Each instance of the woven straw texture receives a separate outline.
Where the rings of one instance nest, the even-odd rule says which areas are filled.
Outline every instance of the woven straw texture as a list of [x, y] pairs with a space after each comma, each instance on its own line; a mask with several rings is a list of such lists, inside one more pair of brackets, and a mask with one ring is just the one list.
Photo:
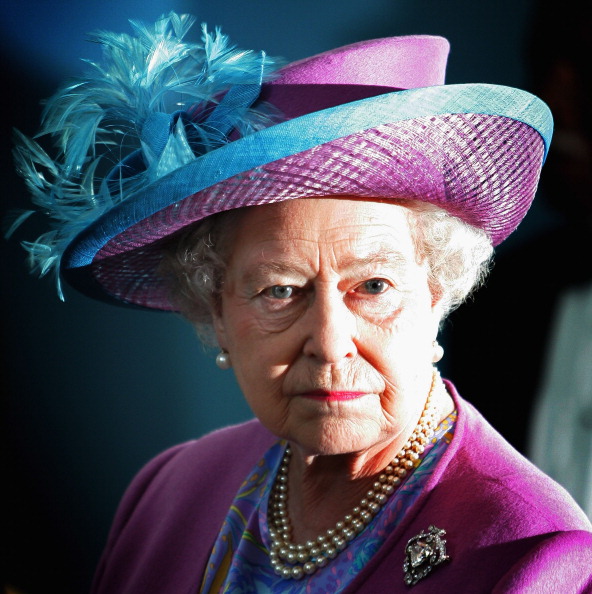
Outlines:
[[514, 230], [527, 212], [535, 193], [544, 152], [544, 143], [539, 133], [527, 125], [500, 116], [476, 114], [450, 114], [387, 124], [363, 133], [348, 136], [280, 160], [224, 181], [172, 205], [126, 230], [100, 250], [91, 266], [94, 278], [111, 295], [127, 303], [164, 310], [173, 310], [164, 281], [156, 274], [161, 258], [159, 244], [165, 227], [168, 235], [215, 212], [234, 208], [305, 197], [336, 196], [418, 199], [439, 205], [469, 223], [484, 229], [496, 245]]

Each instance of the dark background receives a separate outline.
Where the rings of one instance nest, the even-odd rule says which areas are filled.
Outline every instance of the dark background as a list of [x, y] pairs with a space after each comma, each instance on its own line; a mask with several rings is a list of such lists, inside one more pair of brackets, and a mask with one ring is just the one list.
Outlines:
[[[66, 287], [66, 304], [59, 302], [51, 279], [37, 280], [27, 273], [24, 254], [16, 241], [0, 241], [1, 304], [3, 313], [0, 382], [2, 401], [4, 470], [3, 487], [3, 583], [24, 594], [86, 592], [117, 504], [129, 480], [146, 461], [164, 448], [250, 416], [230, 373], [215, 368], [213, 353], [205, 353], [187, 324], [173, 315], [128, 310], [89, 301]], [[79, 74], [84, 67], [78, 58], [98, 58], [98, 47], [85, 41], [87, 32], [99, 29], [129, 32], [128, 18], [152, 21], [170, 10], [193, 13], [212, 27], [219, 24], [239, 47], [258, 49], [293, 60], [361, 39], [393, 35], [423, 33], [444, 35], [452, 43], [447, 82], [490, 82], [528, 88], [525, 47], [534, 5], [526, 0], [479, 2], [472, 0], [326, 0], [235, 0], [173, 1], [141, 0], [64, 1], [4, 0], [0, 8], [0, 47], [2, 54], [2, 210], [28, 207], [27, 195], [11, 164], [11, 131], [14, 126], [30, 136], [39, 128], [40, 100], [50, 95], [65, 78]], [[540, 198], [521, 230], [502, 248], [509, 253], [555, 224], [553, 217]], [[28, 238], [37, 236], [34, 222], [26, 228]]]

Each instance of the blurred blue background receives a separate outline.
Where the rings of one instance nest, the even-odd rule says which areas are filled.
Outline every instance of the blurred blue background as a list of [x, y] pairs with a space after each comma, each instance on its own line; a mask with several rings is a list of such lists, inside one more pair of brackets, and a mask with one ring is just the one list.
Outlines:
[[[230, 372], [221, 372], [214, 364], [214, 354], [205, 352], [186, 323], [172, 315], [132, 311], [93, 302], [66, 289], [67, 303], [59, 302], [51, 279], [37, 280], [27, 273], [23, 253], [15, 242], [1, 242], [0, 278], [3, 315], [0, 384], [2, 391], [6, 469], [4, 485], [4, 583], [25, 594], [86, 592], [117, 504], [129, 480], [146, 461], [164, 448], [250, 416]], [[84, 67], [79, 58], [98, 59], [99, 47], [86, 42], [86, 33], [99, 29], [130, 32], [127, 19], [153, 20], [171, 10], [191, 13], [212, 26], [219, 25], [239, 47], [258, 49], [292, 60], [367, 38], [403, 34], [424, 33], [445, 35], [452, 43], [447, 82], [489, 82], [525, 87], [524, 44], [532, 6], [527, 0], [474, 1], [470, 0], [327, 0], [207, 0], [201, 1], [123, 0], [81, 1], [4, 0], [0, 6], [0, 44], [3, 68], [2, 151], [2, 210], [29, 204], [23, 185], [13, 172], [10, 151], [13, 126], [30, 135], [38, 129], [41, 99], [51, 94], [63, 79], [79, 74]], [[543, 208], [536, 207], [509, 247], [548, 223]]]

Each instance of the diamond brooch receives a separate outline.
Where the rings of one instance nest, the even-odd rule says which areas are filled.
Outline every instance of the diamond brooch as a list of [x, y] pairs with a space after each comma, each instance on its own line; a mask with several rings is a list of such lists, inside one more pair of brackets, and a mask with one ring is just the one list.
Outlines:
[[405, 548], [406, 557], [403, 566], [404, 572], [404, 581], [406, 585], [412, 586], [432, 572], [438, 565], [450, 559], [446, 551], [446, 540], [442, 538], [447, 532], [441, 529], [431, 524], [426, 532], [422, 532], [409, 540]]

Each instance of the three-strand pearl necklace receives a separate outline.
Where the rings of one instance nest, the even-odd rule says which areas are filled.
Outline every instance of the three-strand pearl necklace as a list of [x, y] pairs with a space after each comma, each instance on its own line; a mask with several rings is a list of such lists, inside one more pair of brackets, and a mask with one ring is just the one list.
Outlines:
[[377, 478], [372, 487], [350, 513], [320, 536], [303, 544], [291, 543], [291, 527], [288, 512], [288, 471], [291, 454], [289, 445], [286, 449], [271, 492], [268, 513], [268, 522], [271, 545], [269, 554], [271, 564], [276, 574], [287, 579], [300, 579], [306, 575], [310, 575], [336, 557], [366, 526], [380, 510], [408, 474], [415, 466], [426, 445], [433, 435], [438, 423], [432, 396], [442, 384], [438, 371], [434, 371], [432, 383], [423, 412], [413, 432], [398, 454]]

